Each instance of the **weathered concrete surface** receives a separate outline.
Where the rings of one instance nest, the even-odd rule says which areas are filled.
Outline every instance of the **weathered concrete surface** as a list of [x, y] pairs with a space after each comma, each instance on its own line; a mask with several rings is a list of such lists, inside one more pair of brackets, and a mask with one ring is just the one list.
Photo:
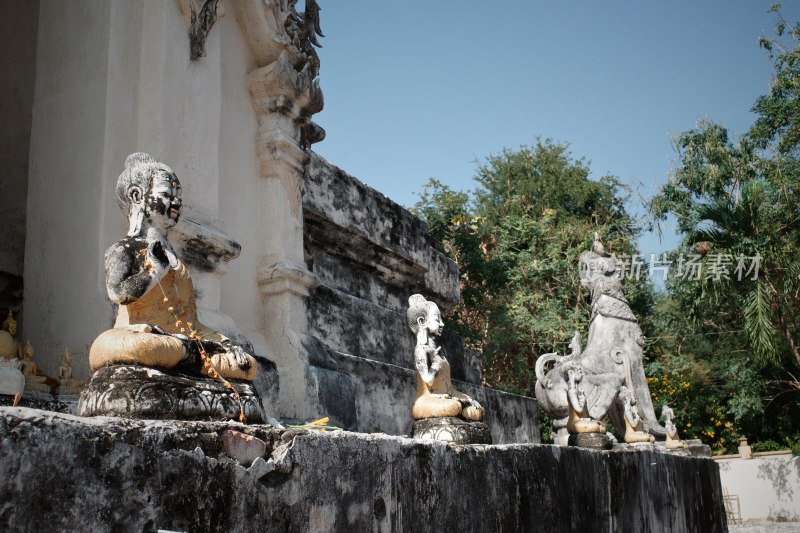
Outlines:
[[[85, 419], [46, 411], [0, 407], [0, 515], [1, 531], [139, 531], [157, 528], [186, 531], [494, 531], [596, 531], [600, 532], [683, 531], [726, 531], [718, 468], [712, 460], [680, 457], [652, 452], [596, 452], [542, 445], [476, 446], [451, 447], [440, 443], [423, 443], [404, 438], [347, 433], [309, 433], [227, 423], [140, 421], [105, 418]], [[247, 469], [224, 454], [221, 435], [227, 428], [253, 435], [266, 443], [267, 454]]]
[[[415, 340], [406, 323], [405, 309], [399, 312], [335, 289], [321, 286], [312, 291], [309, 301], [309, 324], [318, 337], [335, 346], [336, 351], [412, 369]], [[459, 337], [446, 332], [442, 337], [441, 347], [449, 360], [452, 378], [475, 384], [481, 384], [482, 368], [479, 353], [464, 349], [463, 342]]]
[[710, 446], [697, 439], [686, 439], [682, 440], [685, 446], [684, 448], [666, 449], [666, 441], [630, 443], [618, 442], [613, 444], [615, 449], [626, 450], [647, 450], [683, 456], [690, 456], [706, 458], [712, 458], [713, 456]]

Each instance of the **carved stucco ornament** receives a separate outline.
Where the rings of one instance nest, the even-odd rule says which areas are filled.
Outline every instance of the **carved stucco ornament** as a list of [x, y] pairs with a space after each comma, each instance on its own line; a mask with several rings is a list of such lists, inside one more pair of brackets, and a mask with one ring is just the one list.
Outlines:
[[[280, 206], [298, 229], [302, 227], [302, 202], [305, 168], [310, 158], [308, 152], [310, 144], [324, 139], [324, 130], [311, 121], [311, 117], [322, 109], [324, 101], [319, 82], [319, 60], [314, 47], [320, 46], [316, 36], [323, 36], [319, 26], [319, 8], [314, 0], [306, 0], [305, 11], [302, 15], [295, 10], [296, 0], [230, 0], [238, 23], [252, 53], [256, 67], [248, 76], [248, 87], [259, 125], [256, 137], [256, 148], [261, 177], [278, 180], [284, 201]], [[278, 243], [268, 243], [265, 255], [274, 259], [258, 267], [257, 276], [264, 296], [287, 292], [304, 297], [315, 283], [314, 278], [302, 262], [302, 229], [297, 234], [297, 258], [285, 250], [270, 250]]]
[[292, 62], [298, 70], [310, 63], [312, 76], [316, 77], [319, 73], [319, 60], [314, 47], [322, 47], [316, 37], [323, 35], [320, 29], [319, 8], [315, 0], [307, 0], [304, 14], [300, 16], [295, 7], [298, 0], [231, 0], [236, 17], [250, 48], [254, 55], [258, 66], [264, 66], [274, 61], [285, 51], [289, 53]]
[[310, 120], [325, 104], [319, 82], [319, 61], [315, 49], [319, 44], [317, 37], [322, 35], [319, 26], [319, 8], [314, 0], [306, 0], [304, 13], [297, 13], [295, 0], [226, 0], [229, 8], [233, 10], [243, 38], [251, 53], [251, 68], [247, 82], [257, 122], [255, 145], [260, 178], [255, 188], [263, 211], [259, 214], [262, 224], [272, 229], [261, 238], [256, 276], [262, 299], [262, 320], [264, 335], [274, 353], [280, 354], [278, 368], [281, 385], [277, 406], [286, 416], [297, 418], [321, 417], [327, 413], [319, 412], [322, 390], [309, 371], [311, 357], [303, 340], [308, 338], [306, 299], [318, 281], [307, 265], [304, 250], [304, 215], [302, 201], [310, 144], [324, 139], [324, 130]]
[[228, 262], [238, 257], [241, 251], [241, 245], [220, 230], [202, 222], [186, 217], [180, 219], [170, 233], [170, 241], [184, 261], [202, 271], [214, 271], [224, 275]]
[[217, 19], [222, 17], [225, 13], [219, 4], [219, 0], [177, 0], [178, 5], [185, 22], [188, 32], [190, 47], [190, 59], [194, 61], [206, 55], [205, 48], [205, 42], [208, 35]]
[[[315, 47], [322, 47], [316, 36], [322, 36], [319, 19], [319, 8], [315, 0], [306, 0], [304, 14], [298, 13], [295, 7], [298, 0], [231, 0], [237, 20], [258, 67], [267, 67], [277, 62], [274, 68], [267, 71], [257, 70], [251, 73], [249, 85], [255, 104], [265, 100], [254, 94], [253, 79], [262, 75], [269, 79], [269, 92], [275, 91], [277, 96], [284, 96], [283, 102], [278, 98], [267, 101], [267, 110], [256, 108], [260, 115], [263, 111], [280, 112], [282, 107], [298, 123], [300, 136], [298, 143], [303, 150], [324, 139], [325, 133], [321, 127], [310, 121], [311, 116], [321, 110], [324, 103], [318, 80], [320, 64]], [[291, 104], [287, 106], [287, 100], [291, 100]], [[265, 91], [256, 91], [259, 95]], [[278, 80], [282, 81], [276, 86]]]

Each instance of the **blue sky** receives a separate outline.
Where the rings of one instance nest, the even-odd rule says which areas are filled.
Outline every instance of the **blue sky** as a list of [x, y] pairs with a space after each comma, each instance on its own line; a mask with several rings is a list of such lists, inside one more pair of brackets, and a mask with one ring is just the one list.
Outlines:
[[[772, 75], [771, 60], [756, 46], [760, 35], [771, 35], [776, 16], [767, 12], [772, 2], [756, 0], [523, 1], [433, 0], [320, 2], [322, 31], [321, 78], [326, 108], [314, 118], [327, 132], [327, 139], [313, 147], [316, 152], [402, 205], [411, 207], [430, 176], [458, 190], [472, 190], [476, 163], [507, 148], [533, 144], [537, 136], [571, 144], [572, 156], [587, 158], [594, 178], [613, 173], [634, 189], [629, 209], [641, 212], [641, 200], [667, 179], [676, 155], [671, 140], [674, 134], [693, 127], [700, 118], [722, 123], [735, 133], [745, 132], [753, 118], [749, 110], [757, 97], [767, 91]], [[654, 235], [644, 235], [639, 243], [643, 253], [659, 252], [675, 246], [674, 228], [667, 224], [662, 242]], [[800, 20], [800, 2], [786, 1], [781, 12], [789, 22]]]

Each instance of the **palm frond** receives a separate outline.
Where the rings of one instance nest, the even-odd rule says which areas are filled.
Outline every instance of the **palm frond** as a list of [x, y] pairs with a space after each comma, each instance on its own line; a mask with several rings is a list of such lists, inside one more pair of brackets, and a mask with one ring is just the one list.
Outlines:
[[777, 332], [772, 320], [770, 289], [764, 281], [759, 280], [746, 299], [744, 311], [744, 328], [750, 340], [756, 356], [764, 362], [775, 361], [778, 354], [776, 342], [776, 336]]

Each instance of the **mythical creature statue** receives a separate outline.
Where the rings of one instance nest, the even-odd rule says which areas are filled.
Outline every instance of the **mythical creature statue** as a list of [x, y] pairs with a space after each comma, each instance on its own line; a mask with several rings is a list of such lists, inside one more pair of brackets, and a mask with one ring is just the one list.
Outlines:
[[664, 438], [666, 430], [657, 423], [642, 363], [644, 336], [622, 291], [623, 269], [616, 256], [606, 253], [596, 233], [593, 250], [582, 253], [579, 260], [582, 286], [590, 291], [592, 304], [588, 337], [585, 349], [581, 349], [580, 336], [577, 331], [570, 345], [570, 355], [546, 354], [537, 359], [535, 368], [537, 379], [535, 390], [539, 403], [553, 419], [555, 444], [566, 445], [570, 433], [579, 433], [590, 428], [600, 433], [605, 429], [601, 421], [608, 415], [619, 434], [623, 434], [626, 428], [623, 405], [616, 401], [624, 384], [632, 393], [637, 411], [649, 433]]
[[416, 346], [414, 352], [414, 361], [417, 382], [416, 397], [412, 409], [412, 419], [417, 420], [439, 417], [458, 417], [471, 421], [482, 421], [484, 417], [484, 410], [478, 402], [453, 387], [450, 376], [450, 365], [445, 356], [441, 354], [441, 347], [437, 347], [435, 338], [442, 334], [444, 326], [438, 306], [434, 303], [426, 300], [422, 295], [414, 294], [409, 299], [409, 308], [407, 312], [407, 321], [410, 328], [416, 336]]
[[166, 237], [167, 231], [176, 224], [181, 214], [181, 185], [175, 173], [167, 166], [144, 153], [133, 153], [126, 159], [125, 169], [119, 177], [116, 190], [119, 206], [129, 219], [129, 229], [126, 237], [112, 245], [105, 254], [106, 284], [109, 298], [119, 306], [115, 327], [100, 334], [91, 346], [89, 360], [93, 372], [106, 365], [139, 365], [171, 369], [178, 366], [209, 376], [253, 381], [257, 365], [253, 357], [223, 335], [201, 324], [198, 319], [193, 284], [187, 268], [178, 258]]

